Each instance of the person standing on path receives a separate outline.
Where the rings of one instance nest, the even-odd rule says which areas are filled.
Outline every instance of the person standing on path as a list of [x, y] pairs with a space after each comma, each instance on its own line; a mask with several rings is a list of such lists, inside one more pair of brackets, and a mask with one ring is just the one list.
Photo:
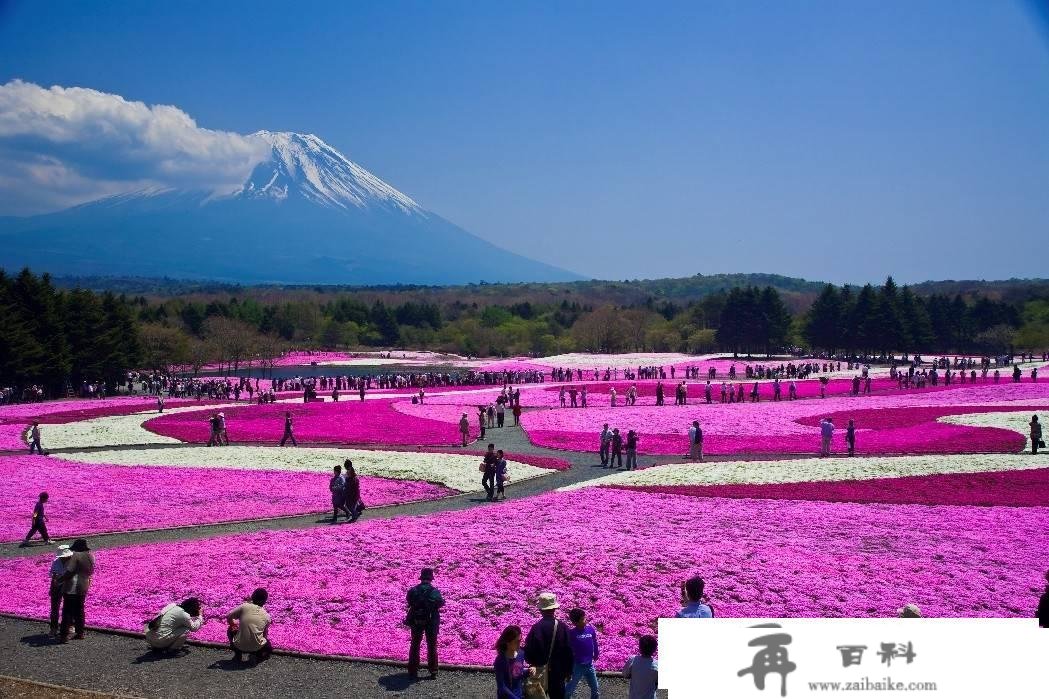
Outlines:
[[566, 689], [566, 698], [571, 699], [577, 686], [581, 680], [585, 680], [590, 690], [590, 699], [599, 699], [600, 694], [598, 680], [594, 664], [599, 658], [599, 653], [597, 633], [593, 626], [588, 624], [585, 612], [580, 608], [573, 608], [569, 613], [569, 618], [573, 626], [568, 630], [569, 640], [573, 655], [573, 667], [571, 676]]
[[495, 479], [497, 470], [498, 456], [495, 452], [494, 444], [490, 443], [484, 456], [481, 469], [483, 473], [482, 482], [482, 486], [486, 493], [488, 501], [493, 501], [495, 496]]
[[623, 439], [617, 427], [612, 430], [611, 441], [611, 451], [609, 461], [610, 466], [614, 465], [618, 458], [618, 467], [622, 468], [622, 451]]
[[75, 630], [74, 640], [84, 639], [85, 617], [85, 602], [95, 570], [95, 560], [85, 539], [76, 539], [70, 547], [73, 554], [68, 561], [63, 586], [63, 605], [59, 636], [60, 644], [68, 641], [70, 628]]
[[542, 618], [532, 626], [525, 643], [525, 658], [527, 663], [536, 669], [537, 674], [545, 674], [549, 699], [565, 699], [566, 684], [572, 673], [574, 658], [566, 627], [556, 619], [555, 614], [559, 606], [555, 594], [544, 592], [539, 595], [538, 606]]
[[630, 680], [629, 691], [629, 699], [656, 699], [658, 683], [658, 665], [654, 658], [657, 647], [657, 639], [651, 635], [644, 635], [638, 641], [639, 654], [631, 657], [624, 666], [623, 676]]
[[459, 422], [459, 428], [461, 439], [461, 446], [465, 448], [468, 444], [469, 438], [469, 421], [467, 413], [464, 412]]
[[223, 412], [219, 412], [217, 418], [218, 418], [219, 440], [219, 445], [229, 446], [231, 444], [228, 436], [226, 420]]
[[243, 603], [227, 614], [227, 636], [236, 662], [243, 661], [243, 653], [248, 653], [257, 663], [266, 660], [272, 653], [272, 646], [268, 638], [268, 631], [273, 621], [264, 607], [268, 600], [268, 591], [263, 588], [257, 588], [252, 594], [250, 600]]
[[67, 571], [67, 565], [73, 554], [69, 545], [60, 545], [56, 553], [56, 557], [50, 568], [49, 575], [49, 598], [50, 602], [49, 633], [50, 637], [57, 637], [59, 632], [59, 616], [62, 604], [63, 596], [64, 579]]
[[221, 447], [220, 426], [218, 415], [217, 413], [212, 415], [209, 419], [210, 436], [207, 445], [209, 447], [215, 446], [217, 444]]
[[352, 516], [349, 510], [346, 506], [346, 482], [342, 472], [342, 467], [338, 465], [333, 467], [333, 476], [330, 480], [329, 484], [329, 488], [331, 495], [333, 510], [333, 515], [332, 524], [337, 523], [340, 510], [345, 512], [348, 520]]
[[855, 455], [855, 425], [853, 419], [849, 419], [847, 424], [846, 431], [847, 454], [851, 457]]
[[512, 625], [505, 628], [501, 634], [495, 646], [497, 653], [494, 665], [497, 693], [497, 699], [523, 699], [523, 684], [525, 676], [529, 674], [525, 664], [524, 653], [520, 650], [522, 641], [522, 629], [518, 626]]
[[45, 506], [49, 498], [48, 492], [41, 492], [34, 507], [32, 516], [31, 527], [20, 546], [22, 548], [30, 546], [30, 541], [35, 533], [39, 532], [42, 540], [44, 544], [51, 544], [46, 524]]
[[608, 467], [610, 448], [612, 441], [612, 432], [610, 431], [608, 423], [604, 423], [600, 438], [600, 451], [599, 453], [602, 467]]
[[1034, 414], [1029, 424], [1032, 455], [1037, 454], [1037, 449], [1044, 446], [1042, 440], [1042, 427], [1039, 421], [1037, 414]]
[[432, 679], [438, 676], [438, 650], [437, 645], [440, 622], [440, 609], [444, 606], [445, 602], [439, 590], [433, 585], [434, 571], [430, 568], [423, 568], [420, 575], [420, 583], [409, 589], [407, 593], [407, 611], [406, 622], [411, 632], [411, 637], [407, 670], [412, 679], [417, 679], [421, 661], [421, 644], [424, 636], [427, 644], [427, 668]]
[[698, 420], [692, 422], [692, 426], [689, 430], [689, 442], [690, 446], [689, 453], [689, 459], [695, 461], [703, 461], [703, 433]]
[[505, 500], [505, 484], [508, 480], [508, 468], [506, 459], [503, 450], [497, 450], [496, 477], [496, 500], [500, 499]]
[[39, 455], [43, 455], [43, 451], [41, 445], [41, 436], [39, 422], [34, 420], [30, 432], [30, 441], [29, 452], [31, 456], [35, 452]]
[[293, 433], [293, 420], [290, 411], [285, 413], [283, 437], [280, 441], [280, 447], [285, 446], [285, 443], [290, 439], [294, 447], [298, 445]]
[[637, 467], [636, 457], [637, 453], [638, 435], [635, 430], [629, 430], [627, 436], [625, 445], [626, 453], [626, 470], [635, 470]]
[[344, 476], [346, 484], [345, 489], [345, 505], [350, 514], [350, 522], [356, 522], [366, 508], [362, 499], [360, 481], [352, 462], [349, 458], [344, 461]]
[[820, 457], [826, 457], [830, 455], [831, 447], [831, 443], [834, 431], [834, 426], [831, 418], [826, 417], [820, 422], [821, 444]]
[[522, 411], [520, 404], [515, 402], [512, 408], [512, 412], [514, 420], [514, 425], [519, 427], [520, 423], [520, 418]]

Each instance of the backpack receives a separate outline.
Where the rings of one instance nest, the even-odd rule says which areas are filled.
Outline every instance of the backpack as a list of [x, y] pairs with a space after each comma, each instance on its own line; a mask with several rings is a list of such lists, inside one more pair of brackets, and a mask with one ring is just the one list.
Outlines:
[[433, 604], [428, 595], [420, 600], [420, 591], [417, 590], [413, 595], [409, 605], [409, 610], [404, 623], [412, 629], [423, 629], [428, 627], [433, 620], [434, 612]]

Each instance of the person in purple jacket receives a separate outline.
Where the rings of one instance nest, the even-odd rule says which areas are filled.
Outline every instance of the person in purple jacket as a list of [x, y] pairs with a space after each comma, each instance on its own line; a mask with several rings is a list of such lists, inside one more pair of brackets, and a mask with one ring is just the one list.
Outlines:
[[569, 642], [573, 653], [574, 660], [572, 674], [565, 691], [566, 698], [571, 699], [577, 686], [581, 679], [585, 679], [590, 689], [590, 699], [600, 699], [599, 685], [594, 664], [599, 659], [599, 652], [596, 629], [587, 622], [586, 613], [580, 608], [573, 608], [569, 613], [569, 618], [573, 625], [568, 631]]

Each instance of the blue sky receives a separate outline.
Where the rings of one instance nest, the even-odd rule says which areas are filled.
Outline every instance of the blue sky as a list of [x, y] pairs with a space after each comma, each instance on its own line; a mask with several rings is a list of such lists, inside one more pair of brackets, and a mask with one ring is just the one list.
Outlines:
[[1049, 36], [1038, 4], [1006, 0], [791, 2], [542, 3], [10, 2], [0, 1], [0, 84], [16, 78], [39, 84], [88, 87], [145, 102], [176, 105], [206, 128], [246, 133], [261, 129], [313, 132], [437, 213], [506, 248], [595, 277], [621, 279], [738, 271], [772, 272], [838, 281], [883, 279], [1047, 277], [1046, 248], [1049, 235]]

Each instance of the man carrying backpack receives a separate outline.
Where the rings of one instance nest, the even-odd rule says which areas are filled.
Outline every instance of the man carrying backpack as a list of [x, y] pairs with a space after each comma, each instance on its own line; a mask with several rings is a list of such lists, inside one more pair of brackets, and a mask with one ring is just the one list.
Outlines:
[[436, 678], [438, 673], [437, 639], [440, 621], [440, 609], [445, 603], [440, 591], [433, 585], [434, 571], [430, 568], [424, 568], [421, 572], [419, 584], [409, 589], [407, 593], [408, 610], [405, 622], [411, 631], [411, 642], [408, 663], [408, 673], [413, 678], [417, 678], [421, 660], [420, 655], [421, 643], [424, 636], [427, 644], [427, 665], [431, 678]]

